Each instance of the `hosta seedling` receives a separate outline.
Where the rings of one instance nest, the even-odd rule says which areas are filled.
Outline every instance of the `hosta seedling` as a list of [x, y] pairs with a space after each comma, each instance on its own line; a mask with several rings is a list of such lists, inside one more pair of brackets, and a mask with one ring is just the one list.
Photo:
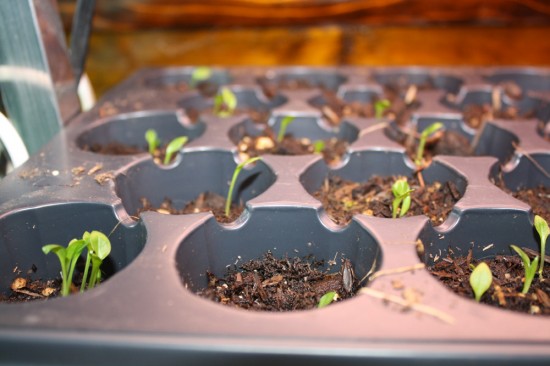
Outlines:
[[375, 117], [378, 119], [382, 118], [386, 110], [391, 107], [391, 102], [387, 99], [379, 99], [381, 100], [377, 100], [374, 104], [375, 113]]
[[403, 217], [408, 211], [410, 207], [411, 203], [411, 199], [410, 192], [412, 192], [406, 178], [402, 178], [395, 181], [392, 187], [392, 192], [394, 196], [392, 203], [392, 218], [396, 218], [399, 211], [399, 217]]
[[443, 123], [439, 122], [435, 122], [424, 129], [421, 134], [416, 154], [415, 161], [414, 161], [417, 166], [422, 166], [424, 159], [424, 154], [425, 146], [427, 138], [444, 127]]
[[[68, 296], [70, 293], [70, 288], [73, 281], [74, 271], [77, 262], [83, 250], [87, 248], [87, 256], [81, 288], [81, 293], [85, 289], [93, 288], [101, 278], [100, 266], [105, 258], [110, 254], [111, 246], [109, 239], [102, 233], [98, 231], [92, 231], [91, 233], [87, 232], [84, 233], [82, 239], [72, 239], [66, 247], [56, 244], [49, 244], [42, 247], [42, 251], [46, 254], [52, 252], [56, 254], [61, 264], [61, 271], [62, 281], [61, 296]], [[89, 278], [88, 275], [91, 263], [92, 268]]]
[[[180, 136], [175, 138], [169, 142], [166, 148], [163, 164], [168, 165], [172, 158], [173, 154], [180, 150], [188, 141], [188, 137], [184, 136]], [[153, 157], [155, 154], [155, 152], [158, 148], [161, 142], [158, 137], [157, 132], [153, 129], [148, 129], [145, 134], [145, 138], [148, 144], [148, 151]]]
[[538, 215], [535, 215], [534, 224], [535, 228], [539, 235], [540, 239], [540, 250], [541, 254], [539, 271], [538, 272], [541, 279], [543, 278], [543, 270], [545, 258], [545, 247], [547, 238], [550, 234], [550, 230], [548, 224], [545, 219]]
[[238, 101], [236, 95], [227, 87], [221, 87], [217, 94], [214, 98], [214, 102], [213, 113], [219, 117], [225, 118], [231, 116], [234, 112], [237, 106]]
[[333, 302], [337, 297], [337, 293], [334, 291], [330, 291], [326, 293], [321, 297], [317, 306], [318, 308], [322, 308], [327, 306]]
[[286, 133], [287, 128], [295, 119], [295, 117], [291, 116], [285, 116], [281, 121], [280, 128], [277, 137], [277, 142], [280, 143], [282, 142]]
[[511, 248], [519, 255], [522, 260], [524, 267], [525, 275], [525, 279], [522, 291], [525, 295], [529, 290], [530, 286], [538, 268], [539, 262], [539, 257], [537, 256], [531, 261], [526, 253], [520, 248], [514, 245], [511, 245]]
[[225, 216], [228, 217], [230, 216], [230, 211], [233, 194], [233, 192], [237, 179], [239, 175], [242, 170], [246, 165], [251, 164], [261, 159], [261, 157], [255, 157], [248, 159], [245, 161], [238, 164], [234, 171], [232, 179], [230, 184], [228, 193], [226, 198], [225, 209]]
[[469, 281], [472, 288], [474, 292], [475, 300], [478, 302], [480, 302], [482, 295], [490, 288], [492, 281], [492, 273], [489, 267], [485, 262], [482, 262], [476, 266], [471, 273]]

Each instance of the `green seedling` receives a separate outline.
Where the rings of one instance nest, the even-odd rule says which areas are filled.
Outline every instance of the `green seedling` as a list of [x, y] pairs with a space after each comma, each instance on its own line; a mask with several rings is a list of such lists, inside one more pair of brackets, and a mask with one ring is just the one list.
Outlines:
[[538, 267], [539, 263], [539, 257], [537, 256], [531, 261], [526, 253], [520, 248], [512, 244], [511, 247], [519, 255], [522, 260], [524, 266], [525, 274], [525, 280], [522, 291], [523, 294], [527, 294]]
[[167, 145], [164, 160], [164, 165], [168, 165], [172, 159], [172, 155], [180, 150], [185, 144], [188, 140], [188, 136], [181, 136], [174, 139]]
[[391, 106], [391, 102], [387, 99], [379, 99], [381, 100], [377, 100], [374, 104], [375, 113], [375, 117], [378, 119], [382, 118], [386, 110]]
[[318, 308], [322, 308], [327, 306], [333, 302], [337, 296], [337, 293], [334, 291], [330, 291], [326, 293], [321, 297], [317, 306]]
[[321, 154], [323, 150], [324, 150], [326, 145], [324, 141], [322, 140], [315, 140], [317, 141], [313, 142], [313, 152], [316, 154]]
[[[92, 231], [92, 233], [85, 232], [82, 239], [72, 239], [66, 247], [56, 244], [50, 244], [42, 247], [42, 251], [46, 254], [52, 252], [57, 255], [61, 265], [62, 286], [61, 295], [65, 297], [70, 294], [70, 289], [73, 279], [75, 266], [83, 250], [87, 248], [88, 252], [81, 289], [82, 292], [86, 288], [93, 288], [101, 278], [100, 267], [104, 259], [110, 254], [111, 248], [110, 241], [103, 233], [96, 231]], [[90, 264], [92, 264], [92, 269], [87, 286], [86, 285]]]
[[154, 155], [154, 153], [160, 144], [161, 142], [159, 138], [158, 137], [157, 132], [153, 129], [148, 129], [145, 134], [145, 138], [148, 144], [148, 151], [150, 155]]
[[485, 262], [481, 262], [479, 265], [474, 268], [470, 275], [469, 281], [474, 293], [476, 302], [480, 302], [482, 295], [490, 288], [492, 281], [492, 275], [491, 271], [489, 267]]
[[212, 75], [212, 70], [208, 67], [196, 67], [193, 71], [191, 77], [191, 86], [194, 87], [201, 82], [208, 80]]
[[543, 278], [543, 270], [545, 258], [545, 249], [546, 241], [550, 233], [550, 230], [548, 224], [545, 219], [538, 215], [535, 215], [534, 221], [534, 225], [536, 230], [539, 234], [541, 247], [540, 249], [541, 255], [540, 262], [540, 266], [538, 272], [541, 279]]
[[444, 127], [443, 123], [439, 122], [435, 122], [424, 129], [421, 133], [416, 155], [415, 162], [416, 166], [421, 166], [423, 162], [424, 158], [424, 154], [425, 146], [427, 138], [436, 132]]
[[399, 210], [399, 217], [403, 217], [408, 211], [410, 207], [411, 203], [411, 199], [410, 192], [412, 192], [406, 178], [402, 178], [395, 181], [392, 187], [392, 191], [394, 198], [392, 204], [392, 218], [397, 218], [397, 213]]
[[253, 157], [237, 165], [233, 174], [233, 175], [229, 188], [228, 194], [226, 198], [225, 209], [225, 217], [229, 217], [230, 213], [230, 209], [232, 200], [233, 192], [238, 176], [244, 167], [249, 164], [253, 163], [261, 159], [261, 157]]
[[295, 119], [295, 117], [291, 116], [285, 116], [281, 121], [280, 128], [277, 137], [277, 142], [280, 143], [282, 142], [286, 133], [287, 128]]
[[213, 112], [218, 116], [223, 118], [231, 116], [234, 112], [237, 106], [237, 98], [233, 92], [229, 88], [225, 87], [221, 87], [214, 99], [214, 107]]

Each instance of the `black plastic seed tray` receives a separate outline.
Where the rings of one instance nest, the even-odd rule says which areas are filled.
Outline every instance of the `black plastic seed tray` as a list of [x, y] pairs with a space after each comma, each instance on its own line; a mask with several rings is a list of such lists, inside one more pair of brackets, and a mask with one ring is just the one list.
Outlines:
[[[546, 123], [550, 118], [550, 70], [531, 68], [236, 68], [212, 70], [210, 93], [192, 87], [193, 67], [143, 70], [108, 93], [91, 111], [81, 114], [34, 157], [0, 182], [0, 289], [6, 295], [15, 276], [55, 278], [61, 270], [56, 256], [42, 254], [41, 246], [51, 243], [65, 244], [88, 229], [110, 234], [113, 250], [103, 268], [106, 279], [99, 287], [78, 295], [19, 304], [0, 303], [0, 362], [6, 364], [180, 364], [269, 365], [283, 362], [306, 365], [343, 364], [494, 364], [548, 364], [550, 360], [550, 318], [506, 311], [457, 296], [421, 267], [380, 277], [363, 284], [372, 291], [321, 309], [277, 313], [237, 310], [197, 296], [195, 291], [207, 285], [206, 271], [222, 276], [228, 266], [259, 257], [268, 250], [278, 257], [311, 255], [328, 261], [337, 254], [352, 261], [358, 279], [370, 272], [430, 265], [446, 256], [449, 250], [465, 253], [471, 248], [476, 259], [510, 253], [510, 243], [540, 250], [531, 208], [492, 183], [500, 174], [509, 190], [550, 184], [550, 147]], [[393, 138], [395, 123], [384, 118], [345, 117], [338, 126], [330, 124], [320, 108], [327, 89], [346, 101], [370, 102], [381, 95], [390, 83], [418, 84], [417, 105], [405, 125], [420, 130], [436, 120], [475, 143], [473, 157], [437, 156], [423, 174], [427, 182], [452, 180], [463, 196], [443, 223], [434, 227], [425, 216], [390, 219], [356, 215], [348, 225], [335, 225], [312, 194], [331, 173], [359, 182], [376, 175], [413, 175], [416, 166]], [[337, 137], [349, 145], [339, 164], [327, 164], [319, 154], [292, 156], [268, 154], [239, 176], [235, 201], [245, 203], [245, 210], [235, 222], [220, 225], [212, 214], [168, 215], [155, 212], [137, 213], [143, 196], [158, 206], [166, 196], [181, 206], [206, 190], [226, 195], [233, 170], [243, 157], [236, 149], [243, 136], [259, 134], [264, 127], [251, 121], [251, 110], [266, 114], [268, 124], [277, 132], [285, 115], [297, 117], [287, 130], [291, 135], [312, 140]], [[478, 132], [464, 123], [462, 112], [469, 103], [491, 103], [498, 92], [502, 103], [532, 114], [513, 121], [493, 119]], [[153, 127], [163, 141], [185, 134], [190, 140], [169, 166], [158, 165], [146, 151], [144, 132]], [[234, 92], [243, 111], [222, 119], [211, 112], [214, 92], [225, 85]], [[119, 142], [142, 148], [144, 152], [128, 155], [99, 154], [87, 150], [91, 145]], [[391, 300], [412, 288], [421, 298], [413, 305]], [[520, 98], [511, 98], [502, 91], [504, 82], [513, 82], [523, 90]], [[294, 82], [308, 87], [277, 88]], [[425, 251], [418, 255], [419, 239]]]

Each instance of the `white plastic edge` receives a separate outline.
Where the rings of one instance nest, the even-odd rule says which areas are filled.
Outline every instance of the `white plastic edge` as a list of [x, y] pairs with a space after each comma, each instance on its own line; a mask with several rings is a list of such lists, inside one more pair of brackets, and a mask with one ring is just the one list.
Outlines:
[[5, 149], [14, 168], [16, 168], [24, 163], [29, 157], [28, 152], [24, 143], [17, 131], [9, 120], [0, 112], [0, 139]]

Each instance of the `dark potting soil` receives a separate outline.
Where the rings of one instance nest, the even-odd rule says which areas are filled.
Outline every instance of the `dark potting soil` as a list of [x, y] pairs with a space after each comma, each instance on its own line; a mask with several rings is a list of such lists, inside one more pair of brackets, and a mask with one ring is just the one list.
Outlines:
[[[271, 252], [267, 252], [261, 259], [249, 261], [239, 266], [232, 267], [222, 279], [207, 271], [208, 285], [205, 289], [198, 291], [198, 295], [222, 304], [245, 309], [269, 311], [286, 311], [312, 309], [316, 308], [322, 296], [328, 292], [333, 291], [337, 293], [337, 302], [354, 296], [359, 287], [349, 260], [343, 260], [341, 272], [335, 273], [329, 273], [323, 269], [325, 261], [318, 261], [312, 258], [275, 258]], [[329, 262], [329, 267], [336, 264], [334, 260]]]
[[328, 165], [336, 165], [341, 162], [347, 151], [348, 144], [346, 141], [334, 138], [326, 140], [311, 141], [309, 138], [302, 138], [298, 139], [289, 134], [285, 135], [282, 141], [278, 142], [274, 133], [268, 126], [262, 135], [254, 137], [246, 135], [238, 142], [237, 146], [241, 160], [245, 161], [249, 158], [259, 156], [266, 154], [283, 155], [306, 155], [315, 153], [315, 143], [322, 143], [323, 147], [319, 153], [322, 154], [324, 159]]
[[502, 179], [498, 178], [493, 180], [496, 185], [507, 193], [529, 205], [532, 209], [534, 214], [538, 215], [545, 219], [548, 222], [550, 222], [550, 187], [539, 186], [532, 188], [525, 188], [514, 191], [507, 188]]
[[[254, 123], [263, 124], [267, 124], [270, 117], [270, 111], [267, 109], [263, 109], [243, 108], [239, 107], [235, 109], [232, 115], [247, 115]], [[200, 116], [204, 114], [214, 114], [212, 107], [202, 110], [190, 107], [186, 109], [186, 113], [192, 123], [196, 123], [200, 120]]]
[[[337, 176], [331, 176], [325, 180], [321, 187], [314, 193], [314, 197], [320, 200], [325, 210], [333, 221], [338, 224], [347, 224], [355, 214], [361, 214], [378, 217], [387, 218], [392, 218], [392, 202], [394, 197], [392, 193], [391, 187], [396, 180], [403, 177], [385, 177], [375, 176], [364, 182], [349, 181]], [[444, 183], [436, 182], [422, 186], [416, 177], [408, 178], [409, 187], [414, 190], [411, 193], [411, 207], [405, 216], [426, 215], [435, 226], [439, 225], [445, 221], [456, 202], [460, 199], [462, 195], [454, 183], [450, 181]]]
[[[543, 273], [543, 281], [536, 275], [527, 294], [521, 294], [524, 278], [524, 270], [522, 262], [519, 256], [499, 255], [493, 258], [482, 260], [488, 264], [493, 276], [493, 281], [489, 289], [481, 298], [481, 303], [492, 305], [504, 309], [533, 314], [550, 315], [550, 263], [546, 262]], [[461, 296], [474, 300], [474, 295], [469, 282], [471, 271], [470, 264], [477, 266], [480, 261], [473, 259], [470, 250], [467, 256], [456, 257], [452, 254], [440, 260], [433, 266], [427, 269], [450, 289]]]
[[179, 209], [173, 206], [172, 202], [168, 197], [161, 203], [160, 207], [154, 207], [147, 198], [141, 198], [142, 208], [135, 214], [138, 215], [145, 211], [155, 211], [159, 213], [176, 215], [189, 214], [204, 212], [212, 212], [218, 222], [225, 223], [229, 223], [234, 221], [240, 216], [244, 209], [243, 205], [232, 204], [230, 210], [230, 215], [225, 217], [225, 206], [226, 198], [211, 192], [204, 192], [200, 194], [193, 200], [187, 203], [184, 207]]
[[463, 115], [464, 120], [471, 128], [477, 129], [481, 127], [484, 122], [496, 119], [515, 120], [522, 118], [530, 119], [534, 117], [534, 111], [522, 114], [520, 114], [516, 107], [510, 106], [503, 107], [497, 110], [492, 106], [488, 104], [484, 104], [480, 105], [476, 104], [470, 104], [464, 108]]

